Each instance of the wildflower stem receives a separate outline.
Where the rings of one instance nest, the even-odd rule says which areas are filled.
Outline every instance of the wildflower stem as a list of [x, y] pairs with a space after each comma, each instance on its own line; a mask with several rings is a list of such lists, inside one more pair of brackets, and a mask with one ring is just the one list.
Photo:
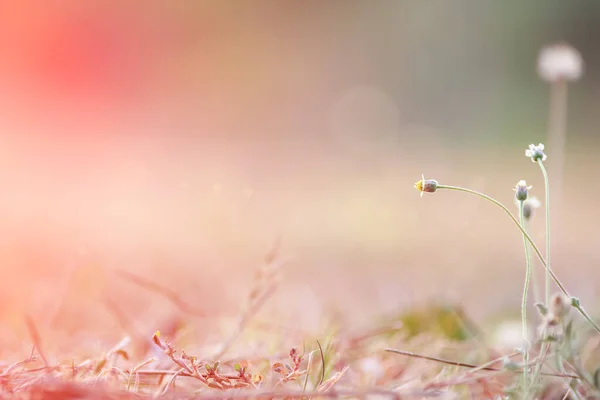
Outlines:
[[538, 160], [542, 173], [544, 177], [545, 189], [545, 203], [546, 225], [546, 268], [545, 291], [545, 304], [548, 305], [550, 296], [550, 274], [551, 270], [550, 263], [550, 220], [549, 213], [550, 215], [549, 188], [549, 182], [548, 175], [542, 160]]
[[[539, 278], [536, 272], [535, 268], [532, 267], [530, 271], [531, 271], [531, 279], [530, 284], [533, 290], [533, 295], [534, 303], [540, 303], [540, 295], [538, 286], [539, 284]], [[527, 254], [526, 252], [528, 258], [527, 261], [530, 266], [532, 265], [531, 251], [529, 249], [530, 245], [529, 242], [526, 242], [528, 247]], [[529, 233], [529, 221], [525, 219], [525, 223], [524, 227], [526, 232]]]
[[[546, 358], [548, 355], [550, 348], [550, 342], [546, 342], [544, 347], [541, 353], [538, 357], [538, 358], [532, 379], [532, 385], [535, 385], [535, 383], [539, 377], [542, 372], [543, 367], [545, 363]], [[546, 337], [546, 329], [544, 329], [544, 331], [542, 335], [542, 337]]]
[[[444, 185], [438, 185], [436, 189], [442, 189], [453, 190], [473, 194], [491, 202], [499, 207], [508, 215], [521, 231], [523, 235], [531, 245], [536, 254], [547, 271], [558, 287], [568, 298], [573, 298], [552, 270], [548, 269], [546, 262], [539, 249], [530, 236], [506, 206], [491, 197], [477, 191], [471, 189], [454, 186]], [[597, 325], [580, 305], [573, 305], [578, 311], [595, 330], [600, 333], [600, 326]]]
[[[523, 356], [524, 366], [528, 365], [528, 353], [529, 347], [527, 323], [527, 318], [526, 314], [527, 310], [527, 298], [531, 273], [531, 268], [529, 252], [529, 244], [525, 236], [524, 207], [524, 202], [522, 199], [519, 203], [519, 215], [520, 225], [523, 230], [523, 238], [525, 250], [526, 262], [526, 270], [523, 293], [521, 315], [522, 313], [522, 329], [524, 344]], [[528, 367], [523, 367], [523, 374], [524, 389], [527, 398], [529, 384], [528, 377]]]
[[[546, 265], [544, 258], [539, 249], [530, 236], [511, 212], [505, 205], [491, 197], [480, 192], [470, 189], [461, 187], [445, 185], [438, 185], [438, 189], [443, 189], [459, 191], [476, 195], [486, 200], [491, 202], [499, 207], [508, 215], [521, 231], [526, 240], [530, 243], [536, 254], [539, 258], [544, 266]], [[564, 286], [559, 282], [556, 283], [568, 297], [569, 295]], [[553, 276], [555, 280], [558, 280], [557, 276]]]

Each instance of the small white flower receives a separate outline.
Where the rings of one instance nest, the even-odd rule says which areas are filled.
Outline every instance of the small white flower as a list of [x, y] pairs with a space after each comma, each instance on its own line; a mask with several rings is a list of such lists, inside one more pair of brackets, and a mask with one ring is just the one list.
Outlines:
[[583, 62], [581, 54], [573, 47], [565, 43], [559, 43], [543, 47], [539, 54], [537, 66], [538, 72], [542, 79], [551, 82], [562, 80], [568, 80], [573, 81], [579, 79], [583, 73]]
[[531, 186], [527, 186], [526, 181], [522, 180], [520, 180], [515, 187], [516, 197], [517, 201], [523, 201], [527, 200], [528, 196], [528, 191], [533, 187]]
[[[528, 197], [523, 203], [523, 216], [525, 220], [529, 220], [532, 216], [535, 209], [539, 208], [541, 205], [540, 201], [534, 196], [530, 197]], [[520, 205], [520, 201], [515, 198], [515, 204], [519, 209]]]
[[544, 145], [540, 142], [537, 147], [533, 144], [529, 144], [529, 149], [525, 150], [525, 153], [526, 157], [530, 157], [532, 161], [532, 162], [536, 162], [539, 160], [544, 161], [548, 158], [547, 157], [544, 152]]

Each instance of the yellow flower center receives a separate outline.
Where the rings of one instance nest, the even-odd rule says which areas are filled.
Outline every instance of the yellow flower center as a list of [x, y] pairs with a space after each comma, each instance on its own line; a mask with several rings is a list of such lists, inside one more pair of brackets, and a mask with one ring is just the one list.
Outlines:
[[422, 193], [424, 189], [424, 182], [423, 180], [419, 180], [419, 181], [415, 183], [414, 187], [420, 192]]

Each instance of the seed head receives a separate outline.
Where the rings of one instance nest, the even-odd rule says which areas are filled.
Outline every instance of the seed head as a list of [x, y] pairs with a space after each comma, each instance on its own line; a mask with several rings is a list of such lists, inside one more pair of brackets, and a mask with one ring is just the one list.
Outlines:
[[[539, 208], [541, 205], [540, 201], [534, 196], [530, 197], [528, 197], [523, 203], [523, 216], [525, 220], [530, 220], [533, 214], [535, 209]], [[517, 207], [520, 207], [520, 201], [516, 199], [515, 198], [515, 203]]]
[[580, 78], [583, 73], [583, 62], [582, 57], [578, 50], [566, 43], [559, 43], [546, 46], [540, 51], [537, 64], [538, 73], [541, 78], [549, 82], [554, 82], [562, 80], [570, 81], [574, 81]]
[[580, 302], [579, 298], [575, 297], [571, 297], [570, 302], [571, 306], [578, 309], [580, 308]]
[[515, 190], [516, 194], [516, 199], [519, 201], [523, 201], [527, 200], [528, 196], [528, 190], [532, 188], [532, 186], [527, 186], [526, 182], [524, 180], [520, 180], [517, 184], [514, 190]]
[[561, 293], [556, 293], [550, 300], [550, 312], [558, 318], [561, 319], [568, 314], [570, 307], [570, 299]]
[[525, 150], [525, 156], [531, 158], [532, 162], [538, 162], [540, 159], [543, 163], [547, 158], [547, 157], [543, 151], [545, 147], [542, 143], [539, 143], [536, 147], [534, 144], [530, 144], [528, 149]]
[[435, 193], [438, 187], [438, 183], [437, 181], [432, 179], [426, 180], [422, 174], [422, 180], [419, 181], [415, 183], [414, 187], [420, 192], [421, 198], [425, 192], [430, 193]]

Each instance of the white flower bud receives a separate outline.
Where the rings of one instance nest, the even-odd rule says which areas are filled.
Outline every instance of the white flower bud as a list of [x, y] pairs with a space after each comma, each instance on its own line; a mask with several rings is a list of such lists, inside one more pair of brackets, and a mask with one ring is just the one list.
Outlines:
[[540, 77], [546, 81], [553, 82], [561, 80], [572, 81], [579, 79], [583, 73], [583, 62], [581, 54], [573, 47], [565, 43], [560, 43], [543, 47], [539, 54], [537, 66]]

